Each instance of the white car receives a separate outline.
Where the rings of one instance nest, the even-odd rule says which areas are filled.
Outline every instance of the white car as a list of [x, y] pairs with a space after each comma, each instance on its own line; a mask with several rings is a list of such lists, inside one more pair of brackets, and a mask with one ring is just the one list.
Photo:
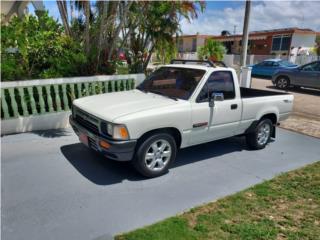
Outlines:
[[244, 88], [240, 88], [235, 70], [227, 67], [218, 67], [212, 64], [206, 65], [193, 64], [188, 61], [182, 61], [188, 64], [171, 64], [161, 67], [144, 80], [135, 90], [109, 93], [81, 98], [74, 101], [70, 121], [74, 130], [84, 144], [111, 159], [121, 161], [132, 161], [136, 169], [143, 175], [149, 177], [154, 177], [165, 173], [176, 157], [178, 149], [238, 135], [245, 135], [249, 148], [256, 149], [263, 149], [272, 137], [275, 137], [275, 127], [279, 121], [288, 118], [293, 106], [293, 95], [284, 93]]

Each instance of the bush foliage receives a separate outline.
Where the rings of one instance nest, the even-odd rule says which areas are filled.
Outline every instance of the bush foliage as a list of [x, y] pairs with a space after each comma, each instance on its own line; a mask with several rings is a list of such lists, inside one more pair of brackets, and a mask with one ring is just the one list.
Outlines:
[[83, 47], [78, 43], [63, 33], [63, 27], [55, 20], [51, 17], [49, 17], [47, 12], [43, 12], [36, 16], [28, 15], [23, 18], [14, 17], [8, 24], [1, 27], [1, 63], [2, 61], [1, 77], [2, 81], [42, 78], [62, 77], [83, 75], [82, 67], [86, 62], [86, 57], [83, 51]]
[[208, 39], [205, 44], [204, 46], [198, 48], [198, 55], [199, 59], [203, 60], [204, 58], [209, 59], [220, 61], [223, 59], [223, 56], [226, 52], [226, 50], [223, 44], [213, 39]]

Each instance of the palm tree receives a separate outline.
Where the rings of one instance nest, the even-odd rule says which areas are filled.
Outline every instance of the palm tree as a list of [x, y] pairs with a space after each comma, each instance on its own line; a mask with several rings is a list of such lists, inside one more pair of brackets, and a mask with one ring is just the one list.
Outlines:
[[224, 55], [226, 52], [226, 50], [222, 43], [217, 41], [213, 39], [208, 39], [203, 47], [199, 47], [198, 50], [198, 58], [202, 60], [206, 58], [208, 59], [220, 61], [222, 60]]

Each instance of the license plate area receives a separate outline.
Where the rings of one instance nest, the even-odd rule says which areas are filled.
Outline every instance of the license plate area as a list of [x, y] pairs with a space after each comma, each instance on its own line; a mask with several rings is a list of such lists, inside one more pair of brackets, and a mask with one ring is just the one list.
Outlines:
[[84, 144], [87, 146], [89, 146], [88, 136], [86, 134], [82, 133], [80, 133], [79, 136], [79, 140]]

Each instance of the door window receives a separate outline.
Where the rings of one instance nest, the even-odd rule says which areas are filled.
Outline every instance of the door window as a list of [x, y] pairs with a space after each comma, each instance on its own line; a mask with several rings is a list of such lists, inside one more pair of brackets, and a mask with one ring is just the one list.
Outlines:
[[305, 71], [319, 71], [319, 63], [317, 62], [313, 62], [315, 63], [308, 64], [302, 67], [302, 70]]
[[262, 67], [270, 67], [274, 64], [273, 63], [272, 61], [264, 61], [259, 64], [258, 65]]
[[206, 83], [203, 87], [197, 99], [197, 102], [205, 102], [209, 100], [209, 96], [210, 96], [215, 92], [224, 94], [224, 99], [226, 100], [235, 98], [235, 93], [234, 82], [232, 74], [232, 72], [228, 71], [216, 71], [211, 74], [208, 79]]

